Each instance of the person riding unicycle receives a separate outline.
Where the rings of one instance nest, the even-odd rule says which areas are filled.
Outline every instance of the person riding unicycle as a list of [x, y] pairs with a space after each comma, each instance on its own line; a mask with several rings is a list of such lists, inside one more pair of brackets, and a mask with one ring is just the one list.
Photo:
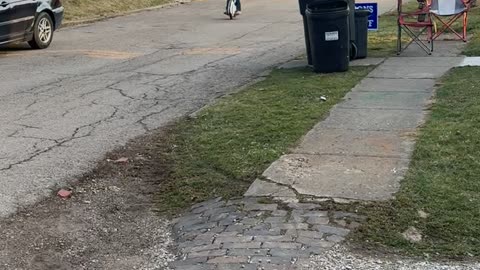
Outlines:
[[[236, 10], [235, 16], [241, 15], [242, 11], [241, 13], [241, 2], [240, 0], [236, 0], [235, 4], [236, 6], [237, 12]], [[226, 3], [227, 3], [226, 10], [228, 10], [228, 8], [229, 0], [227, 0]], [[229, 15], [227, 11], [224, 12], [225, 15]]]

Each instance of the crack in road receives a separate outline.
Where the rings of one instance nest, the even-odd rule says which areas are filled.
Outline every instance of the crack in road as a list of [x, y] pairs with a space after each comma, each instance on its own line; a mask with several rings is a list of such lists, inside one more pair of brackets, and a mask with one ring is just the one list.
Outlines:
[[[104, 119], [95, 122], [91, 124], [84, 125], [77, 128], [75, 130], [71, 136], [71, 137], [67, 139], [59, 140], [56, 144], [36, 153], [20, 161], [13, 163], [9, 164], [6, 168], [0, 168], [0, 171], [6, 171], [11, 169], [15, 166], [17, 166], [28, 162], [39, 156], [65, 144], [72, 141], [81, 138], [89, 137], [95, 128], [95, 125], [97, 125], [111, 118], [114, 118], [118, 111], [116, 107], [114, 111], [111, 115]], [[80, 130], [85, 127], [92, 127], [92, 131], [91, 129], [87, 134], [81, 136], [77, 136]]]
[[[132, 41], [138, 39], [140, 57], [128, 59], [103, 60], [93, 59], [91, 65], [87, 62], [80, 62], [78, 72], [71, 68], [67, 56], [38, 55], [34, 58], [23, 58], [21, 62], [36, 61], [60, 61], [61, 76], [55, 73], [35, 85], [26, 84], [25, 88], [13, 89], [1, 95], [0, 105], [8, 105], [13, 109], [2, 112], [3, 123], [8, 127], [1, 136], [12, 139], [21, 152], [17, 155], [14, 149], [6, 148], [8, 157], [1, 157], [0, 180], [14, 183], [13, 177], [18, 178], [25, 184], [31, 183], [36, 188], [26, 192], [36, 197], [39, 185], [34, 182], [57, 184], [68, 183], [67, 177], [74, 177], [68, 170], [78, 172], [77, 168], [68, 168], [68, 166], [89, 167], [107, 152], [133, 138], [200, 110], [214, 100], [253, 80], [257, 80], [265, 70], [297, 56], [301, 50], [300, 32], [296, 31], [298, 27], [289, 21], [284, 22], [275, 16], [274, 20], [269, 21], [259, 17], [245, 25], [239, 24], [233, 35], [225, 39], [223, 34], [209, 39], [208, 35], [195, 37], [187, 34], [198, 26], [193, 22], [182, 21], [189, 30], [185, 33], [173, 32], [165, 36], [163, 44], [151, 46], [139, 30], [130, 32]], [[119, 33], [95, 30], [103, 38], [96, 41], [97, 50], [109, 50], [108, 46], [118, 46], [110, 41]], [[11, 196], [13, 201], [1, 201], [15, 206], [24, 205], [21, 198], [15, 197], [17, 193], [13, 184], [9, 188], [0, 192], [4, 198]], [[64, 168], [61, 153], [77, 156]], [[76, 37], [67, 29], [62, 32], [69, 44]], [[92, 25], [83, 29], [110, 27], [108, 22], [99, 25]], [[153, 21], [158, 21], [158, 17], [148, 12], [142, 19], [149, 17]], [[13, 58], [7, 58], [13, 66], [18, 65]], [[184, 52], [198, 49], [193, 55]], [[107, 46], [101, 45], [104, 39], [109, 41]], [[52, 179], [43, 179], [52, 172]], [[268, 40], [257, 38], [262, 36], [269, 36]], [[60, 175], [63, 179], [56, 179], [54, 175]], [[125, 50], [134, 53], [136, 48]], [[126, 17], [117, 20], [133, 20]], [[213, 48], [209, 52], [201, 48]], [[54, 150], [66, 147], [70, 150]], [[44, 157], [48, 164], [42, 164]], [[11, 87], [15, 86], [15, 82], [10, 82]], [[0, 207], [0, 213], [5, 210]]]
[[[97, 121], [93, 123], [81, 126], [76, 129], [70, 139], [56, 140], [56, 144], [44, 150], [35, 153], [29, 157], [17, 162], [8, 165], [7, 168], [0, 169], [2, 171], [10, 170], [14, 166], [26, 163], [43, 154], [47, 153], [53, 149], [62, 145], [76, 138], [76, 134], [81, 128], [97, 125], [109, 119], [114, 119], [119, 110], [116, 107], [114, 113], [102, 120]], [[184, 80], [188, 82], [193, 74], [198, 74], [214, 70], [216, 64], [231, 58], [235, 57], [235, 55], [229, 55], [206, 63], [197, 70], [191, 70], [176, 74], [170, 74], [158, 79], [167, 79], [170, 77], [183, 77]], [[146, 93], [142, 93], [142, 97], [138, 98], [132, 97], [124, 93], [124, 90], [112, 87], [124, 81], [123, 80], [119, 80], [103, 88], [99, 88], [82, 94], [78, 97], [83, 98], [94, 93], [108, 89], [118, 91], [123, 96], [132, 100], [144, 100], [148, 99]], [[164, 112], [172, 108], [170, 107], [166, 107], [159, 111], [153, 112], [142, 116], [140, 120], [136, 122], [142, 125], [143, 129], [146, 131], [152, 130], [144, 122], [150, 117]], [[64, 117], [73, 111], [83, 106], [90, 106], [88, 105], [84, 105], [70, 108], [63, 112], [61, 116]], [[66, 84], [70, 78], [58, 80], [57, 83]], [[261, 57], [268, 54], [271, 51], [266, 51], [261, 54], [256, 56], [256, 58]], [[31, 128], [42, 129], [39, 127], [33, 127], [28, 125], [18, 124], [27, 128]], [[158, 101], [149, 107], [150, 108], [158, 106], [160, 104]], [[35, 100], [30, 104], [26, 108], [38, 103], [38, 100]], [[21, 129], [9, 136], [12, 137], [22, 130]], [[53, 89], [57, 89], [60, 87], [52, 87], [47, 91], [52, 91]], [[178, 106], [181, 102], [176, 102], [172, 107]], [[27, 114], [18, 119], [19, 121], [29, 115]], [[160, 63], [166, 59], [163, 59], [155, 63]], [[37, 88], [33, 88], [29, 91], [35, 91]], [[87, 75], [80, 75], [84, 79]], [[79, 79], [75, 75], [72, 79]], [[81, 137], [87, 137], [91, 132], [87, 135]], [[38, 88], [44, 87], [43, 86], [39, 86]], [[153, 75], [159, 75], [155, 74], [150, 74]]]

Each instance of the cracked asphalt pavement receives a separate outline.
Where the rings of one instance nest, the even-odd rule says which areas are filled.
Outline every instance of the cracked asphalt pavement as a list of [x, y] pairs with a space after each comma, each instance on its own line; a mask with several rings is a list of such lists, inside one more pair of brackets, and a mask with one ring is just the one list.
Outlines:
[[90, 169], [108, 152], [136, 137], [196, 111], [216, 99], [253, 80], [260, 78], [265, 71], [302, 53], [304, 46], [302, 25], [295, 1], [278, 0], [274, 2], [255, 0], [245, 1], [244, 14], [232, 22], [223, 17], [224, 0], [209, 0], [130, 15], [92, 24], [62, 29], [56, 32], [50, 49], [38, 51], [29, 50], [24, 44], [0, 48], [0, 186], [0, 216], [7, 216], [48, 196], [58, 187], [75, 182], [75, 178]]

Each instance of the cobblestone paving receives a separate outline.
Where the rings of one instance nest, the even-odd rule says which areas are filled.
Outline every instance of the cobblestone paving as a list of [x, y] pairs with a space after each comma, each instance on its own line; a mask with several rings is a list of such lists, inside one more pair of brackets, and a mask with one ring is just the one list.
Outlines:
[[263, 198], [246, 198], [228, 201], [218, 198], [193, 206], [190, 212], [174, 221], [173, 228], [178, 250], [177, 260], [171, 264], [169, 268], [186, 270], [195, 269], [212, 269], [216, 270], [231, 269], [262, 269], [266, 270], [299, 269], [302, 261], [308, 260], [310, 256], [319, 255], [343, 240], [352, 229], [358, 227], [363, 217], [350, 213], [321, 211], [320, 205], [312, 203], [279, 203]]

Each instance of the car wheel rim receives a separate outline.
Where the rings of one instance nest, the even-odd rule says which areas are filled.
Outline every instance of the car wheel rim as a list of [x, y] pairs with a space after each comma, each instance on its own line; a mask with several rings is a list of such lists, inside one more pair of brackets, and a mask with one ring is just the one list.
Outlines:
[[50, 40], [52, 33], [52, 26], [50, 22], [47, 18], [42, 18], [38, 24], [38, 34], [39, 38], [42, 43], [48, 43]]

